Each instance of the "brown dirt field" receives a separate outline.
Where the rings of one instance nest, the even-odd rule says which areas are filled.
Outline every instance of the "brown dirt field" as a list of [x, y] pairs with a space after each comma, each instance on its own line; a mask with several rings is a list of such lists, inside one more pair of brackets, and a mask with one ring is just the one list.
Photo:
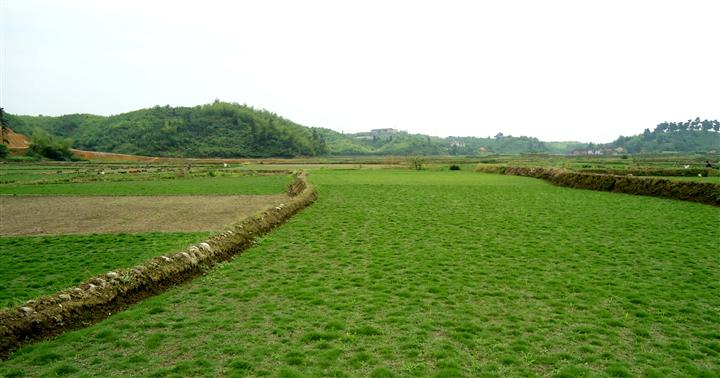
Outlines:
[[287, 203], [289, 197], [284, 194], [271, 195], [211, 196], [140, 196], [124, 197], [102, 196], [0, 196], [0, 236], [25, 235], [80, 234], [126, 232], [172, 231], [179, 232], [202, 231], [217, 231], [246, 217], [281, 203]]

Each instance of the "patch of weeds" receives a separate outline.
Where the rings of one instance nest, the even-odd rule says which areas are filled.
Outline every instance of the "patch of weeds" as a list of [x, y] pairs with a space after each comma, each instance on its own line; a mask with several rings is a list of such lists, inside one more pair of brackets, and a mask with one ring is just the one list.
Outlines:
[[59, 376], [67, 375], [75, 373], [79, 371], [77, 368], [71, 365], [67, 364], [63, 364], [53, 370], [54, 374], [58, 375]]
[[395, 377], [395, 374], [389, 369], [384, 367], [380, 367], [373, 370], [371, 374], [371, 378], [390, 378]]
[[131, 364], [139, 364], [143, 363], [148, 362], [148, 358], [144, 356], [140, 355], [134, 355], [130, 357], [129, 357], [126, 361]]
[[278, 376], [280, 378], [304, 378], [305, 376], [296, 370], [288, 368], [282, 368], [279, 373]]
[[332, 332], [310, 332], [303, 336], [302, 340], [306, 342], [323, 341], [330, 341], [339, 338], [340, 336], [339, 334]]
[[557, 378], [576, 378], [591, 377], [592, 373], [589, 369], [585, 367], [575, 366], [567, 366], [560, 369], [559, 372], [554, 376]]
[[157, 333], [156, 334], [152, 334], [147, 337], [145, 341], [145, 347], [150, 350], [153, 350], [158, 348], [166, 337], [166, 335]]
[[21, 369], [14, 368], [9, 370], [4, 373], [6, 378], [16, 378], [25, 377], [26, 373]]
[[455, 368], [443, 368], [438, 371], [434, 374], [433, 375], [434, 378], [453, 378], [464, 377], [464, 376], [461, 372], [461, 371]]
[[32, 364], [37, 366], [50, 364], [50, 363], [61, 360], [63, 356], [57, 353], [51, 352], [44, 352], [32, 358]]
[[354, 333], [361, 336], [372, 336], [381, 335], [382, 333], [380, 329], [367, 325], [363, 325], [354, 329]]
[[229, 369], [230, 368], [234, 371], [247, 371], [252, 370], [252, 364], [247, 361], [243, 360], [234, 360], [228, 364]]
[[633, 377], [633, 375], [628, 369], [626, 365], [620, 364], [615, 364], [608, 366], [605, 370], [606, 374], [607, 374], [612, 377]]
[[366, 352], [359, 352], [355, 354], [354, 354], [350, 360], [350, 362], [351, 366], [358, 367], [368, 363], [373, 360], [373, 356], [370, 354]]
[[166, 311], [164, 308], [160, 307], [152, 307], [152, 308], [148, 310], [148, 314], [152, 315], [154, 314], [158, 314], [162, 313]]
[[296, 351], [292, 351], [288, 353], [287, 353], [285, 357], [285, 361], [290, 365], [296, 366], [298, 365], [302, 365], [304, 361], [305, 355], [301, 352]]

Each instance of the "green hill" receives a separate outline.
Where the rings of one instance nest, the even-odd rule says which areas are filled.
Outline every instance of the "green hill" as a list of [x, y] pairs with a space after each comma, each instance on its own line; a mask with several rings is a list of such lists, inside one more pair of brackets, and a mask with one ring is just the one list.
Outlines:
[[543, 142], [536, 138], [524, 136], [517, 137], [498, 134], [493, 137], [451, 137], [443, 138], [389, 129], [375, 129], [365, 133], [346, 134], [323, 128], [305, 127], [267, 111], [240, 104], [216, 101], [210, 104], [191, 107], [155, 107], [106, 117], [88, 114], [74, 114], [55, 117], [5, 114], [6, 124], [16, 132], [29, 135], [38, 127], [51, 135], [74, 140], [74, 148], [95, 151], [166, 157], [272, 157], [339, 155], [466, 155], [535, 153], [566, 154], [585, 149], [602, 149], [612, 153], [611, 148], [623, 147], [624, 151], [632, 153], [679, 152], [706, 152], [720, 149], [720, 135], [717, 121], [689, 121], [685, 123], [665, 123], [658, 125], [655, 131], [646, 130], [644, 134], [618, 138], [615, 142], [603, 145], [575, 142]]
[[397, 155], [401, 156], [416, 155], [449, 155], [470, 156], [494, 153], [507, 154], [534, 153], [549, 153], [553, 151], [537, 138], [521, 136], [521, 137], [506, 136], [499, 134], [493, 138], [463, 137], [450, 137], [444, 138], [419, 134], [414, 134], [392, 129], [379, 129], [368, 132], [352, 134], [340, 134], [323, 128], [320, 132], [326, 141], [330, 153], [340, 155]]
[[310, 156], [326, 154], [327, 148], [320, 134], [313, 129], [299, 125], [269, 112], [242, 105], [216, 101], [211, 104], [193, 107], [154, 107], [107, 117], [85, 114], [75, 114], [56, 117], [40, 116], [36, 117], [6, 115], [8, 126], [15, 131], [29, 135], [36, 128], [40, 128], [52, 134], [73, 139], [75, 148], [97, 151], [156, 156], [197, 157], [257, 157], [305, 155]]
[[720, 152], [720, 122], [715, 121], [695, 119], [684, 122], [665, 122], [658, 124], [654, 130], [646, 129], [642, 134], [626, 137], [622, 136], [610, 144], [610, 147], [622, 147], [630, 153], [647, 153], [680, 152], [692, 153], [697, 152]]

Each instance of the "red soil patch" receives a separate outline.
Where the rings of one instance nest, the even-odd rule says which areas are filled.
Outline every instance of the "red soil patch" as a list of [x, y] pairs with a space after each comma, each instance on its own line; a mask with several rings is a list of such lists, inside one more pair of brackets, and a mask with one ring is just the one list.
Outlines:
[[90, 151], [71, 149], [74, 155], [82, 159], [98, 161], [118, 161], [141, 162], [157, 162], [166, 161], [170, 159], [164, 158], [152, 157], [135, 155]]
[[7, 133], [6, 137], [9, 142], [8, 148], [13, 148], [24, 149], [30, 146], [29, 138], [22, 134], [16, 133], [10, 129], [6, 127]]

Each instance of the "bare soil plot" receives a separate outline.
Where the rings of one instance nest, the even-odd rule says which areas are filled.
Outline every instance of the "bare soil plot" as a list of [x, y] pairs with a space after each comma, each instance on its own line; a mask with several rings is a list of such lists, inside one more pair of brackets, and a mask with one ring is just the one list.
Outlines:
[[167, 231], [185, 232], [218, 230], [241, 219], [272, 206], [286, 202], [289, 198], [284, 194], [269, 195], [203, 196], [135, 196], [131, 197], [111, 196], [0, 196], [0, 236], [16, 235], [86, 234], [97, 233]]

